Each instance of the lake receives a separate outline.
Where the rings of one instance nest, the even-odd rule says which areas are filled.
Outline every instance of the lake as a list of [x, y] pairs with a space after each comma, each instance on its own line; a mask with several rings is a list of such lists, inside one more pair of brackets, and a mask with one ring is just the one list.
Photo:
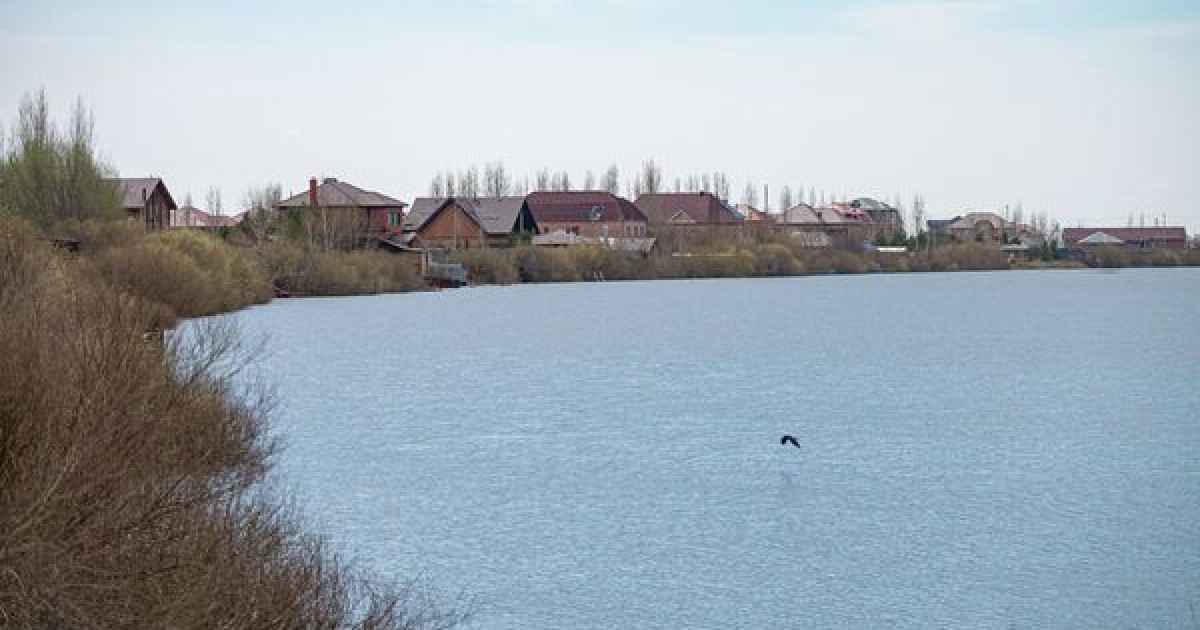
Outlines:
[[[477, 628], [1198, 628], [1200, 618], [1200, 269], [1139, 269], [841, 276], [512, 286], [355, 298], [281, 300], [236, 315], [248, 335], [268, 334], [272, 351], [259, 367], [282, 398], [275, 429], [287, 443], [277, 470], [308, 517], [355, 561], [391, 577], [418, 576], [447, 594], [466, 590], [480, 600]], [[779, 444], [783, 434], [796, 436], [799, 447]]]

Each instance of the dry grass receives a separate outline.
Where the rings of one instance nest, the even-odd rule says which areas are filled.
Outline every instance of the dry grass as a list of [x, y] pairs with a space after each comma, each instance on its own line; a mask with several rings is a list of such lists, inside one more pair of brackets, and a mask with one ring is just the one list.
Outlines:
[[42, 245], [28, 229], [0, 217], [0, 382], [0, 628], [443, 628], [462, 621], [461, 613], [438, 611], [417, 589], [374, 587], [328, 552], [321, 541], [296, 528], [297, 518], [256, 485], [267, 471], [274, 445], [265, 437], [266, 397], [234, 397], [230, 380], [244, 351], [234, 330], [218, 321], [204, 327], [187, 343], [160, 343], [142, 338], [162, 314], [147, 301], [80, 276], [78, 266]]

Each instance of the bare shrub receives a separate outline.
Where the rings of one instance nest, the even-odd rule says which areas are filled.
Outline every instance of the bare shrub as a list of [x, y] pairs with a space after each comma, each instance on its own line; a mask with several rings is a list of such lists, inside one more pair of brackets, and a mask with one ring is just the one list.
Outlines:
[[581, 280], [580, 274], [569, 253], [558, 248], [520, 247], [513, 251], [514, 260], [518, 270], [520, 278], [523, 282], [569, 282]]
[[328, 251], [312, 246], [284, 242], [268, 245], [257, 250], [263, 265], [275, 286], [294, 294], [317, 295], [352, 295], [415, 290], [424, 286], [417, 270], [404, 258], [377, 251]]
[[0, 218], [0, 386], [0, 626], [8, 628], [446, 628], [463, 620], [464, 612], [437, 608], [413, 586], [378, 586], [334, 556], [319, 539], [304, 533], [283, 501], [260, 490], [275, 446], [266, 436], [269, 395], [235, 395], [232, 379], [249, 351], [229, 324], [218, 319], [163, 344], [142, 337], [160, 315], [144, 301], [81, 274], [80, 268], [44, 246], [25, 226]]
[[476, 248], [467, 250], [461, 250], [459, 254], [459, 260], [467, 269], [472, 282], [476, 284], [495, 284], [504, 285], [516, 283], [520, 278], [516, 267], [509, 256], [509, 252], [493, 248]]
[[929, 266], [932, 271], [986, 270], [1009, 269], [1009, 263], [1006, 253], [990, 245], [973, 243], [942, 246], [935, 249], [929, 257]]
[[593, 245], [573, 247], [566, 250], [569, 254], [578, 273], [585, 280], [623, 280], [646, 279], [653, 277], [653, 272], [646, 257], [640, 253]]
[[755, 258], [755, 266], [754, 275], [765, 276], [789, 276], [801, 274], [805, 270], [804, 265], [797, 260], [788, 246], [778, 243], [768, 243], [754, 248]]
[[268, 300], [272, 295], [269, 282], [260, 264], [247, 251], [229, 246], [214, 236], [194, 231], [173, 231], [150, 234], [124, 245], [111, 246], [85, 258], [84, 266], [108, 283], [140, 298], [164, 304], [180, 317], [190, 317], [225, 312]]

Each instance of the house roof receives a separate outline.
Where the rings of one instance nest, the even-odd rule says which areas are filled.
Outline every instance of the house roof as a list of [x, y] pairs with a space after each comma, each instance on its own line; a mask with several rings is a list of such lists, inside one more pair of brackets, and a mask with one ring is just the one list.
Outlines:
[[650, 193], [641, 195], [634, 204], [647, 218], [650, 223], [658, 224], [675, 223], [688, 223], [713, 225], [720, 224], [738, 224], [743, 222], [743, 217], [737, 213], [713, 194], [708, 192], [694, 193]]
[[125, 210], [140, 209], [144, 208], [147, 200], [154, 193], [155, 189], [161, 186], [168, 203], [168, 208], [175, 209], [176, 205], [161, 178], [149, 177], [147, 178], [117, 178], [112, 180], [118, 185], [122, 206]]
[[1145, 241], [1186, 241], [1186, 229], [1181, 226], [1165, 227], [1083, 228], [1064, 228], [1063, 233], [1063, 239], [1066, 244], [1079, 243], [1093, 235], [1100, 233], [1118, 239], [1123, 242], [1134, 243]]
[[581, 191], [577, 192], [535, 192], [528, 195], [525, 200], [535, 220], [540, 223], [563, 222], [585, 223], [590, 222], [647, 221], [645, 214], [632, 203], [625, 199], [604, 191]]
[[192, 206], [186, 206], [170, 212], [170, 227], [227, 227], [236, 225], [246, 213], [241, 213], [232, 216], [218, 215], [211, 214]]
[[[487, 234], [500, 235], [511, 233], [516, 225], [525, 201], [524, 197], [490, 197], [478, 199], [453, 198], [466, 213], [481, 226]], [[415, 199], [404, 221], [404, 231], [419, 231], [451, 198], [422, 197]], [[537, 226], [526, 226], [532, 229]]]
[[1000, 215], [989, 212], [971, 212], [949, 224], [948, 229], [955, 230], [974, 230], [976, 226], [979, 222], [985, 222], [990, 224], [996, 230], [1005, 230], [1005, 221]]
[[[365, 190], [346, 182], [341, 182], [334, 178], [326, 178], [317, 187], [317, 201], [320, 206], [331, 207], [406, 207], [406, 203], [377, 192]], [[277, 207], [305, 207], [309, 205], [309, 192], [307, 189], [302, 192], [280, 202]]]

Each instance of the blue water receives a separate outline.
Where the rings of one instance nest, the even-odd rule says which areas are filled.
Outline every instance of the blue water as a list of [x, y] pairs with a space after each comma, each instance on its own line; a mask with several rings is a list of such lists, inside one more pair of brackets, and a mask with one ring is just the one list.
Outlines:
[[[882, 275], [493, 287], [408, 295], [280, 301], [238, 315], [248, 335], [269, 334], [272, 352], [261, 368], [282, 399], [275, 430], [288, 442], [278, 470], [304, 510], [351, 558], [388, 576], [419, 576], [446, 592], [464, 590], [478, 597], [477, 628], [1200, 628], [1200, 269]], [[784, 433], [798, 436], [800, 448], [779, 445]]]

